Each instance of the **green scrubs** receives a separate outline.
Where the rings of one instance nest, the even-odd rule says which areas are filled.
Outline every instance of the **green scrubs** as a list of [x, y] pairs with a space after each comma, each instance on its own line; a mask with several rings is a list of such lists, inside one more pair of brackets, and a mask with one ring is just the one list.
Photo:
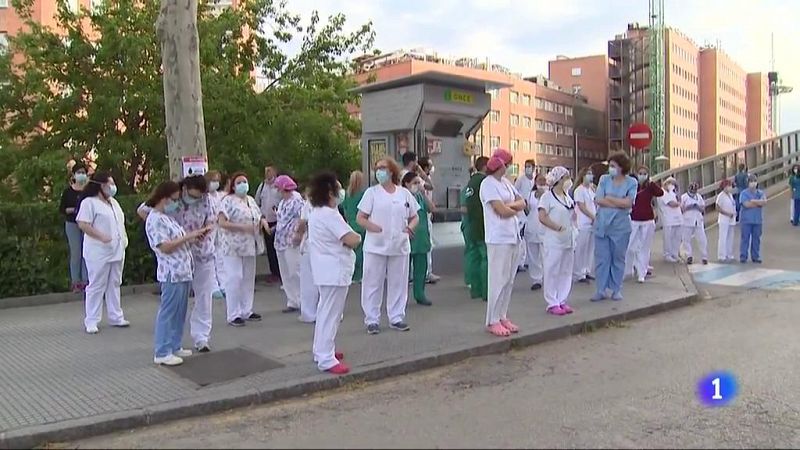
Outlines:
[[487, 302], [488, 298], [488, 263], [486, 245], [484, 239], [485, 233], [483, 215], [483, 207], [480, 198], [480, 186], [486, 175], [479, 172], [472, 176], [468, 183], [465, 194], [467, 207], [467, 214], [469, 222], [470, 251], [468, 256], [469, 262], [469, 283], [472, 299], [480, 298]]
[[429, 210], [422, 193], [416, 193], [415, 197], [420, 206], [418, 213], [419, 222], [411, 239], [411, 260], [413, 283], [413, 295], [415, 300], [419, 303], [427, 302], [425, 291], [426, 280], [428, 265], [427, 256], [431, 249], [430, 231], [428, 225], [428, 216]]
[[466, 286], [470, 286], [470, 281], [471, 265], [469, 256], [472, 246], [472, 240], [469, 235], [470, 231], [470, 222], [468, 214], [466, 212], [466, 200], [467, 202], [466, 194], [468, 187], [466, 186], [460, 191], [460, 204], [462, 209], [461, 220], [461, 225], [460, 227], [465, 246], [464, 249], [463, 260], [464, 282]]
[[346, 220], [352, 229], [361, 236], [361, 243], [354, 249], [356, 256], [355, 270], [353, 274], [353, 282], [361, 282], [363, 271], [363, 244], [365, 237], [365, 229], [359, 225], [356, 220], [358, 212], [358, 205], [363, 197], [365, 190], [352, 195], [348, 195], [341, 204], [344, 211]]

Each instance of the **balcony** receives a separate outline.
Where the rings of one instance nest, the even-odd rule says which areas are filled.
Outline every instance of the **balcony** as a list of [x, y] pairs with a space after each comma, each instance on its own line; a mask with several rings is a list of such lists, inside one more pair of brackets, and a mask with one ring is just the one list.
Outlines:
[[621, 57], [621, 47], [620, 49], [621, 42], [615, 41], [608, 41], [608, 56], [610, 59], [619, 60]]
[[621, 78], [622, 74], [620, 69], [618, 65], [609, 65], [609, 75], [611, 79], [613, 79], [617, 80]]

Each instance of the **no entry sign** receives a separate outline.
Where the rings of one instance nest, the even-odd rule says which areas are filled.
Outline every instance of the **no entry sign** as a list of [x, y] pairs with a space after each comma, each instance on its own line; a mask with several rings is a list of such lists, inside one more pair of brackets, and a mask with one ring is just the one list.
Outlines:
[[651, 143], [653, 136], [651, 128], [646, 123], [635, 123], [630, 126], [627, 135], [628, 141], [633, 148], [640, 150], [646, 148]]

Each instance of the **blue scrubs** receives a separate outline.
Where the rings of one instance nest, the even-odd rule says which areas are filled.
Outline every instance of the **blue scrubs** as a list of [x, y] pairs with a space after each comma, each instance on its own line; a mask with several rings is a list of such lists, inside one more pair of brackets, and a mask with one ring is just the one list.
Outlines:
[[[594, 227], [595, 245], [595, 253], [596, 299], [604, 298], [609, 289], [616, 300], [621, 298], [625, 264], [625, 257], [629, 242], [631, 231], [631, 209], [624, 209], [598, 206]], [[635, 199], [637, 191], [637, 181], [627, 175], [620, 184], [616, 185], [611, 177], [607, 174], [600, 177], [596, 194], [596, 200], [607, 197]]]
[[740, 245], [740, 262], [747, 262], [748, 251], [753, 262], [761, 262], [760, 249], [763, 221], [763, 206], [758, 206], [750, 208], [745, 206], [745, 203], [751, 200], [762, 200], [766, 198], [765, 194], [762, 190], [757, 190], [746, 189], [740, 193], [740, 202], [741, 206], [740, 219], [741, 230]]

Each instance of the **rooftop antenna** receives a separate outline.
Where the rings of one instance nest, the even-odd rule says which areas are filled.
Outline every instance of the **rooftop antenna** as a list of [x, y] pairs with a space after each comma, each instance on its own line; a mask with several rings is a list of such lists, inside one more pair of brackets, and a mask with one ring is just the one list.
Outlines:
[[771, 132], [775, 135], [780, 135], [780, 130], [779, 126], [780, 112], [778, 105], [778, 95], [785, 94], [792, 92], [793, 88], [789, 86], [783, 85], [778, 76], [778, 73], [775, 69], [774, 42], [774, 33], [771, 33], [771, 46], [770, 71], [768, 74], [768, 89], [770, 102], [769, 127]]

